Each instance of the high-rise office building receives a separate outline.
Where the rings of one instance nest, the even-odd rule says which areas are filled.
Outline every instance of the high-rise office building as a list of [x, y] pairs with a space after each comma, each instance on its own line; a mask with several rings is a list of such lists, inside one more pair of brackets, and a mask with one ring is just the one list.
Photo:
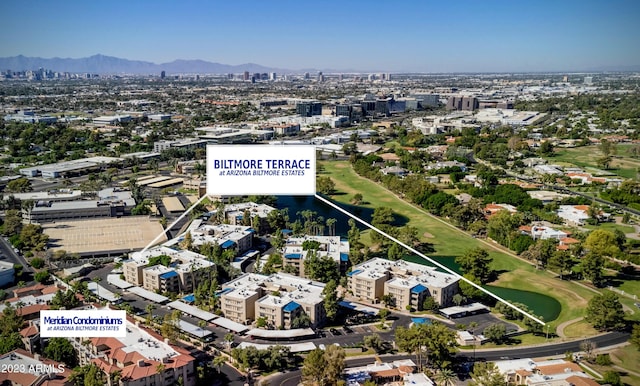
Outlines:
[[310, 117], [316, 115], [322, 115], [322, 104], [319, 102], [301, 102], [296, 104], [296, 113], [302, 116], [306, 117]]
[[276, 79], [276, 74], [275, 72], [271, 72], [269, 75], [269, 80], [275, 81]]
[[246, 81], [250, 80], [250, 76], [248, 71], [244, 71], [243, 76], [243, 80]]
[[317, 81], [319, 82], [323, 82], [324, 80], [324, 76], [322, 72], [320, 70], [317, 75]]
[[309, 80], [310, 78], [310, 74], [309, 72], [305, 72], [304, 74], [304, 78], [305, 80]]
[[165, 79], [166, 75], [166, 73], [163, 69], [163, 71], [161, 71], [160, 75], [161, 79]]

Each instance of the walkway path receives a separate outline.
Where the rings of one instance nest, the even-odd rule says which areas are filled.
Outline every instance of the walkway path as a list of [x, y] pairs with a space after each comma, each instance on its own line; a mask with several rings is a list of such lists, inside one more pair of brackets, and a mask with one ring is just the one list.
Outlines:
[[572, 320], [566, 321], [558, 325], [556, 329], [556, 333], [560, 338], [564, 338], [567, 336], [564, 334], [564, 330], [567, 326], [580, 321], [584, 319], [584, 317], [580, 317]]

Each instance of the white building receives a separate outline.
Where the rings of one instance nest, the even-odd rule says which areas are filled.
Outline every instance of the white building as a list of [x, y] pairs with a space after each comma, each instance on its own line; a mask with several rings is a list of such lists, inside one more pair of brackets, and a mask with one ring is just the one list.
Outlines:
[[253, 238], [255, 231], [249, 226], [222, 224], [218, 225], [204, 224], [190, 231], [193, 245], [198, 246], [208, 243], [212, 244], [216, 243], [224, 249], [232, 249], [236, 251], [236, 254], [241, 254], [252, 248], [253, 242]]
[[301, 237], [291, 237], [287, 239], [282, 251], [283, 259], [283, 267], [290, 266], [298, 267], [299, 276], [305, 276], [304, 269], [304, 261], [307, 257], [309, 250], [305, 250], [302, 246], [306, 243], [318, 243], [319, 245], [315, 251], [316, 255], [321, 258], [327, 256], [333, 260], [336, 264], [336, 268], [338, 272], [342, 273], [346, 272], [349, 259], [349, 244], [347, 240], [343, 240], [340, 236], [305, 236]]
[[188, 351], [169, 343], [157, 334], [135, 323], [128, 316], [126, 325], [127, 332], [126, 337], [116, 338], [111, 337], [95, 338], [69, 338], [78, 353], [80, 364], [94, 363], [104, 372], [106, 380], [114, 371], [119, 371], [121, 375], [119, 386], [126, 386], [152, 385], [161, 386], [171, 386], [177, 384], [181, 378], [184, 386], [194, 386], [197, 379], [195, 360]]

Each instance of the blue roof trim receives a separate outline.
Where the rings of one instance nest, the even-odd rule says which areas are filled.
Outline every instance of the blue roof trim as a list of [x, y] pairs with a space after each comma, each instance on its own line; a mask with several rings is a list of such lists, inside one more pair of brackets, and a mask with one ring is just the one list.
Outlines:
[[423, 292], [429, 289], [426, 288], [426, 287], [421, 284], [419, 284], [417, 285], [411, 289], [411, 293], [415, 293], [418, 294]]
[[349, 261], [349, 257], [347, 253], [340, 253], [340, 260], [344, 262], [345, 262]]
[[302, 258], [302, 254], [298, 253], [290, 253], [292, 254], [287, 254], [283, 257], [290, 259], [300, 259]]
[[218, 297], [227, 293], [233, 291], [233, 288], [226, 288], [216, 293], [216, 297]]
[[283, 310], [286, 312], [291, 312], [295, 310], [300, 307], [301, 307], [299, 304], [293, 301], [291, 301], [283, 307]]
[[164, 273], [158, 276], [162, 279], [167, 279], [178, 276], [178, 273], [174, 271], [171, 271]]
[[293, 233], [293, 231], [288, 229], [283, 229], [281, 232], [284, 234], [288, 234]]
[[352, 271], [348, 273], [347, 272], [347, 276], [352, 277], [350, 276], [356, 275], [364, 271], [359, 269], [358, 269], [353, 271]]
[[193, 294], [191, 294], [184, 297], [183, 298], [184, 301], [191, 303], [195, 302], [195, 295]]
[[233, 246], [237, 244], [233, 241], [231, 240], [227, 240], [220, 245], [224, 249], [233, 247]]

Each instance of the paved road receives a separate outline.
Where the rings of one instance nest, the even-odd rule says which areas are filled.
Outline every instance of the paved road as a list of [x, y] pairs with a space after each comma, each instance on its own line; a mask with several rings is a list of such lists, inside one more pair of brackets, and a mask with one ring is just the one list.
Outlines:
[[0, 257], [4, 261], [11, 262], [14, 264], [20, 264], [24, 267], [23, 270], [24, 273], [31, 273], [34, 271], [27, 262], [25, 258], [21, 255], [15, 252], [13, 246], [7, 241], [4, 238], [0, 237]]
[[[576, 352], [580, 351], [580, 345], [583, 341], [579, 340], [570, 342], [548, 345], [511, 349], [475, 350], [476, 360], [483, 360], [492, 361], [509, 358], [509, 359], [520, 358], [535, 358], [562, 355], [568, 351]], [[628, 340], [630, 335], [627, 333], [614, 332], [598, 336], [590, 339], [590, 341], [595, 343], [597, 347], [601, 348], [622, 343]], [[301, 380], [301, 370], [288, 372], [275, 375], [269, 378], [270, 385], [275, 386], [297, 386]], [[355, 358], [346, 360], [347, 367], [355, 367], [362, 366], [373, 363], [374, 359], [370, 357], [366, 358]], [[384, 355], [380, 357], [382, 361], [389, 362], [404, 359], [415, 359], [415, 355]], [[472, 352], [458, 353], [458, 357], [463, 356], [473, 359]]]
[[216, 373], [213, 377], [214, 379], [211, 385], [216, 386], [243, 386], [245, 383], [245, 378], [243, 374], [239, 373], [236, 369], [232, 367], [227, 364], [223, 365], [221, 374]]

